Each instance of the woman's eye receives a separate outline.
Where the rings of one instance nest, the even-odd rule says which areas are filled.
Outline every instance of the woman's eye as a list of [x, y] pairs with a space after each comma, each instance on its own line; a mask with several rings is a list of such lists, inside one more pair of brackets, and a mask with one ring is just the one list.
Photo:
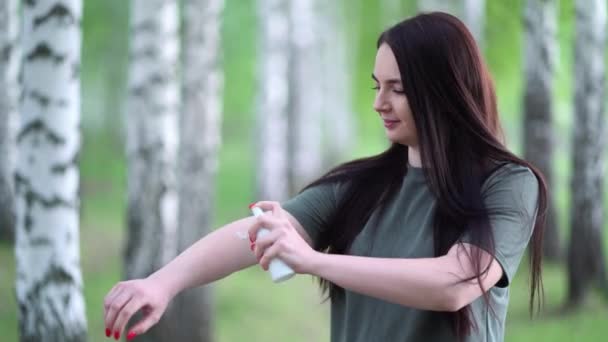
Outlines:
[[[392, 89], [392, 90], [394, 93], [402, 95], [405, 94], [404, 90], [396, 89]], [[375, 86], [370, 89], [378, 91], [380, 90], [380, 86], [378, 85]]]

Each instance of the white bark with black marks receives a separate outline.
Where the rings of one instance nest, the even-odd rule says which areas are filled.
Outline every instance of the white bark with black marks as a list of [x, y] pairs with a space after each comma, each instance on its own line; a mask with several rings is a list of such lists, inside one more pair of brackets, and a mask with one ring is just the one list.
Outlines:
[[600, 286], [608, 296], [608, 283], [606, 279], [606, 268], [603, 248], [604, 206], [604, 178], [606, 174], [605, 155], [604, 147], [608, 136], [605, 125], [605, 63], [607, 3], [603, 0], [576, 0], [575, 5], [576, 12], [574, 64], [575, 93], [574, 97], [575, 115], [573, 122], [573, 149], [571, 189], [571, 234], [568, 255], [568, 272], [569, 276], [568, 305], [575, 306], [581, 304], [592, 287]]
[[[224, 0], [186, 0], [184, 4], [183, 81], [183, 104], [180, 122], [180, 140], [178, 165], [179, 223], [178, 254], [212, 231], [215, 191], [215, 183], [218, 166], [218, 152], [221, 142], [221, 134], [223, 75], [220, 64], [221, 39], [220, 38], [221, 20], [224, 4]], [[174, 308], [172, 312], [182, 328], [177, 330], [173, 340], [178, 341], [194, 341], [203, 342], [212, 341], [214, 336], [214, 307], [212, 286], [205, 286], [185, 291], [174, 299]]]
[[307, 184], [320, 175], [322, 167], [322, 96], [320, 83], [323, 76], [321, 72], [321, 54], [319, 16], [319, 1], [313, 0], [291, 0], [290, 5], [290, 44], [289, 103], [288, 166], [290, 195], [294, 194]]
[[18, 39], [18, 28], [20, 16], [18, 12], [18, 0], [5, 0], [0, 3], [0, 240], [13, 241], [15, 217], [14, 206], [14, 171], [16, 160], [15, 135], [17, 128], [17, 111], [20, 88], [18, 77], [20, 66], [20, 59]]
[[[178, 196], [176, 175], [178, 146], [178, 115], [180, 103], [180, 90], [178, 73], [179, 53], [179, 25], [178, 4], [177, 0], [135, 0], [131, 2], [130, 23], [130, 54], [126, 121], [127, 135], [126, 139], [128, 207], [128, 232], [125, 256], [125, 279], [146, 277], [175, 257], [177, 249], [178, 205]], [[171, 338], [173, 330], [178, 329], [167, 316], [142, 337], [147, 341], [163, 341]]]
[[[557, 32], [557, 2], [549, 0], [527, 0], [524, 15], [525, 32], [524, 65], [525, 88], [524, 93], [524, 158], [540, 169], [545, 176], [548, 188], [553, 189], [554, 180], [553, 173], [554, 139], [553, 116], [554, 105], [553, 94], [556, 62], [558, 57]], [[546, 228], [544, 236], [544, 245], [543, 254], [549, 260], [558, 261], [560, 257], [559, 233], [554, 204], [553, 191], [549, 191], [548, 211]]]
[[258, 20], [260, 29], [258, 42], [258, 83], [258, 108], [256, 116], [256, 139], [254, 155], [256, 167], [256, 199], [261, 200], [271, 200], [280, 201], [288, 198], [288, 141], [287, 137], [288, 127], [288, 108], [289, 86], [288, 78], [289, 42], [288, 0], [258, 0], [257, 6]]
[[58, 342], [86, 340], [86, 322], [82, 275], [80, 268], [79, 233], [79, 171], [77, 161], [81, 144], [80, 121], [80, 62], [82, 3], [78, 0], [29, 0], [23, 2], [23, 95], [20, 108], [21, 116], [17, 137], [18, 157], [16, 168], [15, 185], [17, 222], [15, 251], [16, 259], [16, 295], [19, 307], [20, 341], [43, 341]]

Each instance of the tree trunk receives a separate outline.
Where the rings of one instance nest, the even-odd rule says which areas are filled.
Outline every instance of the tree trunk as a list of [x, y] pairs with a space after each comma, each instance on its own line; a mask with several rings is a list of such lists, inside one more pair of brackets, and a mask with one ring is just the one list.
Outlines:
[[484, 42], [485, 19], [486, 1], [484, 0], [464, 0], [463, 14], [462, 18], [465, 23], [475, 38], [478, 44], [482, 47]]
[[294, 195], [297, 191], [320, 175], [322, 167], [322, 119], [321, 115], [322, 105], [321, 99], [322, 95], [319, 83], [323, 77], [321, 73], [320, 36], [318, 18], [318, 9], [316, 0], [291, 0], [290, 5], [290, 46], [289, 101], [288, 168], [289, 190], [290, 195]]
[[289, 91], [288, 86], [289, 36], [288, 9], [288, 2], [284, 0], [258, 0], [258, 18], [261, 31], [259, 41], [258, 60], [260, 64], [259, 81], [259, 103], [257, 117], [256, 137], [258, 140], [256, 144], [257, 150], [253, 152], [256, 159], [256, 199], [281, 201], [288, 197], [288, 168], [287, 143], [288, 117], [287, 113]]
[[15, 133], [17, 129], [17, 110], [20, 88], [18, 82], [19, 64], [18, 27], [19, 17], [17, 0], [4, 0], [0, 5], [0, 49], [1, 53], [0, 58], [0, 179], [0, 240], [14, 241], [15, 210], [14, 205], [14, 179], [13, 175], [16, 161], [15, 144]]
[[[131, 2], [130, 40], [129, 90], [127, 102], [127, 177], [128, 203], [127, 214], [128, 232], [126, 248], [124, 278], [129, 279], [146, 277], [175, 257], [177, 249], [178, 199], [176, 172], [178, 141], [178, 117], [180, 90], [178, 79], [179, 45], [178, 4], [176, 0], [135, 0]], [[180, 327], [172, 314], [165, 314], [158, 324], [143, 336], [139, 337], [142, 341], [172, 341]], [[171, 304], [166, 312], [171, 313]]]
[[604, 225], [603, 209], [604, 205], [604, 189], [603, 178], [606, 173], [603, 148], [606, 142], [605, 120], [604, 116], [605, 86], [606, 12], [606, 2], [602, 0], [585, 1], [577, 0], [575, 4], [576, 13], [574, 70], [575, 82], [575, 110], [573, 142], [573, 172], [571, 182], [572, 203], [571, 220], [571, 235], [568, 254], [568, 273], [569, 283], [567, 304], [572, 308], [581, 304], [592, 285], [602, 284], [606, 291], [606, 268], [603, 247], [602, 229]]
[[479, 45], [483, 46], [483, 35], [485, 23], [485, 0], [418, 0], [418, 10], [427, 12], [432, 11], [441, 11], [449, 13], [458, 17], [463, 21], [474, 37]]
[[554, 133], [552, 120], [553, 112], [553, 88], [555, 64], [558, 52], [556, 36], [557, 10], [555, 1], [535, 0], [527, 0], [524, 16], [525, 30], [525, 61], [524, 124], [524, 157], [542, 171], [545, 176], [549, 190], [549, 202], [546, 228], [544, 236], [544, 243], [543, 254], [549, 261], [558, 261], [561, 256], [558, 225], [554, 203], [553, 188], [554, 183], [553, 178]]
[[[179, 228], [178, 253], [184, 250], [211, 231], [215, 192], [214, 184], [218, 166], [218, 151], [221, 141], [221, 113], [223, 77], [219, 64], [220, 30], [221, 16], [224, 4], [224, 0], [187, 0], [184, 5], [184, 33], [183, 88], [184, 100], [180, 123], [180, 140], [178, 170], [179, 212]], [[206, 286], [188, 290], [176, 297], [174, 308], [182, 328], [174, 340], [206, 342], [213, 340], [213, 306], [212, 287]]]
[[358, 51], [356, 42], [349, 41], [346, 31], [346, 22], [343, 11], [338, 2], [334, 1], [322, 1], [322, 7], [320, 11], [321, 39], [322, 69], [321, 73], [323, 76], [320, 82], [322, 89], [322, 102], [323, 154], [324, 161], [322, 169], [326, 170], [347, 159], [354, 149], [356, 130], [356, 118], [352, 103], [352, 88], [353, 80], [350, 73], [356, 58], [349, 51]]
[[22, 44], [23, 59], [23, 98], [20, 109], [22, 115], [17, 138], [18, 156], [15, 179], [16, 209], [16, 293], [19, 309], [20, 341], [43, 341], [58, 342], [86, 340], [85, 304], [82, 292], [83, 284], [80, 267], [79, 244], [79, 171], [77, 161], [81, 144], [80, 125], [80, 83], [79, 79], [80, 61], [82, 4], [80, 0], [25, 1], [23, 11], [24, 28]]

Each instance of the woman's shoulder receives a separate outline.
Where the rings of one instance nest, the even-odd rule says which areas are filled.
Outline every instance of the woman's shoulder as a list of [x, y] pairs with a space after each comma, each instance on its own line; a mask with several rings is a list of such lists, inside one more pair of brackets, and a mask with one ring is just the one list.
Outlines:
[[488, 191], [497, 186], [506, 187], [513, 189], [518, 189], [525, 190], [531, 188], [529, 187], [537, 188], [538, 182], [536, 175], [533, 172], [528, 166], [512, 162], [504, 162], [496, 165], [494, 168], [490, 170], [489, 174], [484, 183], [483, 188]]

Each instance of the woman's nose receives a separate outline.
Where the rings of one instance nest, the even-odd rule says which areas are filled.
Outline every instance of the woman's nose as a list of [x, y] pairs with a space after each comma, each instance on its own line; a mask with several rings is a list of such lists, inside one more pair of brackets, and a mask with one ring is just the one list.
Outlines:
[[390, 104], [379, 94], [377, 94], [376, 98], [375, 98], [373, 106], [376, 112], [383, 112], [387, 111], [390, 107]]

